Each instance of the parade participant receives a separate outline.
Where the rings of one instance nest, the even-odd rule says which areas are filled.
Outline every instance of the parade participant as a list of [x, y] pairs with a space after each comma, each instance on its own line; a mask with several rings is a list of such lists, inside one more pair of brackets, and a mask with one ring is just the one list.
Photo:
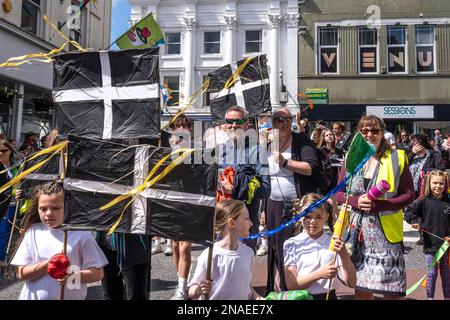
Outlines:
[[[358, 129], [369, 144], [373, 145], [376, 152], [366, 163], [360, 171], [353, 176], [348, 204], [352, 206], [351, 221], [356, 221], [355, 225], [359, 240], [358, 245], [352, 248], [352, 260], [357, 271], [357, 282], [355, 290], [356, 299], [373, 299], [373, 293], [383, 294], [385, 299], [403, 298], [406, 293], [406, 274], [403, 247], [403, 208], [414, 200], [414, 192], [411, 174], [408, 167], [406, 153], [402, 150], [391, 150], [384, 139], [385, 124], [381, 119], [375, 116], [366, 116], [361, 118], [358, 124]], [[383, 199], [370, 200], [367, 193], [373, 185], [382, 180], [389, 182], [390, 188]], [[345, 203], [346, 191], [339, 191], [334, 198], [340, 203]], [[346, 175], [345, 164], [340, 173], [339, 182], [343, 181]]]
[[[417, 198], [419, 195], [424, 175], [434, 169], [445, 170], [444, 164], [439, 152], [433, 149], [428, 140], [426, 135], [422, 134], [416, 134], [411, 136], [412, 143], [412, 147], [411, 151], [408, 155], [409, 162], [409, 166], [413, 179], [415, 194]], [[422, 232], [419, 232], [420, 238], [417, 242], [418, 246], [423, 244], [423, 236]], [[408, 214], [410, 208], [407, 208]]]
[[253, 250], [238, 239], [249, 237], [249, 232], [252, 226], [252, 222], [245, 204], [241, 201], [235, 200], [224, 200], [216, 204], [216, 221], [215, 226], [216, 230], [219, 234], [220, 240], [214, 244], [212, 255], [211, 276], [211, 280], [206, 279], [208, 255], [208, 249], [205, 249], [198, 258], [197, 266], [193, 277], [189, 285], [189, 297], [192, 299], [198, 299], [204, 295], [209, 295], [209, 300], [241, 300], [262, 299], [251, 286], [252, 277], [255, 263]]
[[450, 242], [450, 201], [448, 191], [448, 174], [442, 171], [434, 169], [427, 176], [424, 196], [415, 201], [411, 210], [411, 224], [414, 229], [419, 229], [419, 225], [424, 230], [423, 235], [423, 250], [428, 271], [426, 283], [426, 291], [428, 300], [433, 300], [434, 298], [437, 277], [439, 267], [442, 280], [443, 295], [446, 300], [450, 300], [450, 273], [449, 256], [448, 252], [443, 255], [438, 265], [430, 269], [435, 255], [443, 243], [444, 238]]
[[[331, 238], [329, 234], [325, 233], [323, 228], [327, 221], [329, 216], [327, 205], [324, 204], [302, 218], [297, 224], [294, 232], [295, 236], [287, 240], [284, 244], [284, 265], [286, 277], [286, 283], [289, 290], [297, 290], [306, 289], [313, 296], [314, 300], [325, 300], [329, 282], [328, 279], [333, 279], [331, 284], [330, 299], [335, 301], [337, 298], [335, 293], [336, 283], [336, 275], [339, 275], [339, 279], [346, 285], [353, 288], [356, 282], [356, 273], [353, 265], [346, 250], [344, 241], [336, 236], [333, 236], [334, 244], [334, 248], [338, 254], [336, 264], [334, 261], [334, 254], [329, 249]], [[296, 212], [300, 213], [313, 203], [321, 199], [321, 195], [310, 193], [295, 203], [295, 208]], [[300, 234], [300, 224], [304, 232]]]
[[409, 138], [409, 134], [408, 134], [407, 130], [402, 130], [401, 129], [400, 134], [397, 144], [396, 148], [403, 150], [408, 154], [411, 152], [411, 142]]
[[[16, 204], [15, 198], [13, 196], [13, 192], [12, 188], [10, 188], [0, 195], [0, 263], [6, 263], [7, 257], [7, 252], [11, 229], [12, 229], [11, 223], [14, 219]], [[14, 155], [14, 147], [6, 140], [0, 140], [0, 171], [6, 171], [0, 175], [0, 185], [3, 185], [16, 176], [18, 171], [17, 168], [8, 169], [15, 164]]]
[[103, 278], [103, 267], [107, 264], [107, 260], [96, 243], [90, 232], [84, 231], [69, 231], [67, 238], [67, 256], [72, 267], [65, 277], [57, 280], [51, 278], [47, 271], [49, 259], [63, 251], [64, 233], [61, 228], [64, 216], [64, 194], [62, 184], [56, 182], [52, 182], [36, 188], [33, 198], [33, 204], [25, 219], [24, 232], [17, 251], [11, 263], [18, 266], [17, 278], [26, 281], [19, 297], [20, 300], [54, 300], [60, 298], [60, 284], [73, 281], [73, 286], [65, 286], [65, 298], [69, 300], [82, 300], [86, 298], [87, 290], [87, 284], [99, 281]]
[[[218, 183], [218, 187], [223, 193], [237, 200], [245, 200], [253, 226], [250, 234], [258, 234], [259, 226], [260, 199], [268, 199], [271, 189], [266, 151], [258, 146], [258, 138], [256, 132], [253, 141], [251, 135], [247, 135], [248, 125], [249, 127], [248, 111], [239, 106], [232, 106], [225, 113], [226, 131], [229, 138], [227, 142], [219, 147], [219, 173], [222, 177]], [[247, 182], [248, 178], [254, 178], [258, 180], [259, 186], [254, 192], [252, 197], [248, 203], [249, 186]], [[234, 185], [224, 176], [220, 174], [230, 167], [236, 172]], [[256, 252], [256, 239], [252, 240], [247, 240], [244, 242]]]
[[321, 149], [326, 152], [327, 155], [330, 160], [331, 164], [331, 182], [329, 187], [326, 192], [328, 192], [337, 185], [338, 178], [340, 169], [342, 166], [343, 159], [344, 157], [344, 153], [342, 149], [336, 149], [335, 138], [333, 132], [327, 129], [322, 132], [323, 137], [322, 142]]
[[[278, 139], [278, 151], [273, 141], [269, 146], [269, 164], [271, 176], [271, 182], [272, 190], [266, 206], [266, 217], [267, 227], [270, 231], [292, 219], [292, 206], [293, 200], [300, 197], [306, 193], [315, 191], [316, 187], [313, 176], [319, 165], [316, 149], [311, 141], [305, 133], [300, 133], [292, 132], [291, 128], [292, 116], [290, 112], [287, 108], [282, 108], [275, 111], [272, 116], [272, 121], [274, 129], [279, 131], [277, 135], [274, 131], [274, 139]], [[268, 242], [269, 249], [268, 252], [268, 272], [266, 292], [281, 291], [287, 290], [284, 277], [283, 254], [283, 247], [284, 241], [292, 236], [292, 227], [289, 227], [269, 237]]]

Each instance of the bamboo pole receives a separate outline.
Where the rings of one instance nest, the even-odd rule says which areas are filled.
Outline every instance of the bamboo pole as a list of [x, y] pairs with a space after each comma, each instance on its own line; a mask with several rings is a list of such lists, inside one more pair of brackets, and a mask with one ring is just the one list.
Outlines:
[[[67, 245], [68, 231], [66, 230], [64, 230], [64, 237], [63, 248], [63, 252], [62, 252], [65, 256], [67, 253]], [[64, 300], [64, 295], [65, 283], [61, 283], [60, 292], [60, 300]]]

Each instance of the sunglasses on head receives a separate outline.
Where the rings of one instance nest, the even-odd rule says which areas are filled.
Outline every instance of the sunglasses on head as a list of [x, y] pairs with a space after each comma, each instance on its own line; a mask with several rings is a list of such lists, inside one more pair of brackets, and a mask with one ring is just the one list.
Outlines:
[[366, 135], [370, 132], [375, 135], [379, 134], [381, 130], [382, 129], [374, 128], [370, 128], [372, 129], [363, 128], [365, 129], [360, 129], [360, 132], [365, 135]]
[[246, 121], [246, 119], [225, 119], [226, 123], [229, 124], [233, 124], [235, 123], [239, 125], [243, 125]]
[[282, 122], [288, 122], [292, 121], [293, 117], [291, 116], [276, 116], [273, 118], [275, 121]]

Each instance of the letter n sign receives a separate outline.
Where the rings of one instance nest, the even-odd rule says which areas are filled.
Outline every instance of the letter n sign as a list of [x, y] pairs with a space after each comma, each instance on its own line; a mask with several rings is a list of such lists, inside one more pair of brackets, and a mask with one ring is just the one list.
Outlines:
[[388, 72], [390, 73], [405, 72], [406, 70], [405, 52], [405, 48], [403, 47], [389, 47], [388, 50]]
[[320, 69], [321, 73], [337, 73], [337, 48], [321, 48], [320, 51]]
[[434, 70], [434, 50], [433, 46], [421, 46], [416, 48], [417, 55], [416, 60], [417, 58], [417, 72], [433, 72]]

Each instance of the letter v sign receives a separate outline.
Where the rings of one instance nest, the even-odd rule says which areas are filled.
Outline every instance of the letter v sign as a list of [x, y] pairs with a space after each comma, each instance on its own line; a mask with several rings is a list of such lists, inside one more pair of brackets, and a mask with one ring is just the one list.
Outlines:
[[331, 66], [331, 65], [333, 62], [336, 56], [336, 53], [330, 53], [329, 55], [326, 53], [322, 53], [322, 56], [326, 63], [329, 69]]

